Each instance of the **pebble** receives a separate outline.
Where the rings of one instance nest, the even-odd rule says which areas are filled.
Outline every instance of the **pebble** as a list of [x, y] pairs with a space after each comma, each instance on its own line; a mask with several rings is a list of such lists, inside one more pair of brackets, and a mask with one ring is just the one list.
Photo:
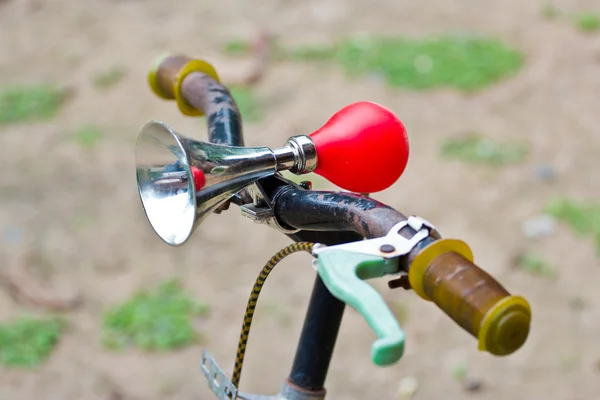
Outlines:
[[541, 164], [536, 166], [534, 170], [534, 177], [538, 180], [544, 182], [550, 182], [556, 180], [557, 176], [557, 172], [556, 172], [555, 168], [550, 165], [545, 164]]
[[404, 378], [400, 381], [398, 394], [400, 400], [410, 400], [414, 397], [418, 390], [419, 385], [417, 379], [414, 377], [410, 376]]
[[464, 383], [464, 385], [465, 389], [470, 392], [477, 392], [481, 390], [483, 386], [483, 383], [481, 379], [472, 377], [467, 377]]
[[586, 308], [586, 303], [584, 299], [580, 297], [572, 297], [568, 302], [569, 308], [570, 308], [575, 311], [580, 311]]
[[556, 221], [551, 215], [543, 214], [538, 216], [531, 218], [523, 222], [522, 227], [523, 234], [528, 238], [533, 238], [533, 239], [550, 236], [554, 233], [556, 225]]

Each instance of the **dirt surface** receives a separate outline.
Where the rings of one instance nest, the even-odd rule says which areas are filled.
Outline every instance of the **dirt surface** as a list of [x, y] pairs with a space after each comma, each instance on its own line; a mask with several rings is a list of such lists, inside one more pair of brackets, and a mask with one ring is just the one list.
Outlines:
[[[326, 43], [353, 32], [424, 35], [458, 31], [475, 32], [502, 37], [527, 53], [526, 65], [517, 76], [471, 96], [444, 89], [418, 93], [387, 89], [371, 81], [349, 81], [334, 68], [281, 63], [271, 65], [255, 91], [267, 114], [261, 122], [245, 125], [246, 145], [280, 146], [289, 135], [312, 132], [339, 108], [355, 100], [375, 100], [393, 109], [408, 127], [412, 154], [406, 173], [396, 185], [374, 197], [408, 214], [421, 215], [436, 224], [444, 236], [460, 238], [471, 244], [477, 263], [496, 276], [510, 291], [524, 295], [530, 300], [534, 317], [530, 340], [516, 355], [499, 359], [477, 351], [476, 342], [432, 305], [419, 300], [414, 293], [387, 290], [384, 281], [373, 282], [393, 307], [401, 303], [408, 311], [406, 320], [407, 346], [405, 357], [393, 367], [379, 368], [370, 362], [370, 345], [374, 337], [364, 320], [352, 309], [346, 312], [327, 384], [330, 399], [397, 399], [400, 380], [411, 375], [420, 382], [416, 399], [478, 399], [585, 400], [600, 399], [600, 270], [592, 241], [574, 236], [569, 228], [560, 225], [552, 236], [532, 243], [522, 236], [521, 222], [539, 213], [549, 198], [558, 194], [588, 201], [599, 197], [600, 139], [599, 133], [600, 35], [581, 35], [567, 20], [544, 20], [539, 1], [412, 0], [359, 2], [347, 0], [263, 1], [117, 0], [7, 0], [0, 3], [0, 84], [58, 82], [73, 89], [73, 98], [53, 121], [6, 126], [0, 130], [0, 224], [3, 230], [2, 267], [16, 261], [20, 253], [34, 254], [32, 267], [47, 286], [61, 293], [78, 288], [84, 295], [83, 307], [63, 314], [72, 324], [46, 365], [30, 370], [0, 369], [0, 400], [59, 399], [213, 399], [199, 370], [201, 348], [151, 355], [131, 350], [115, 354], [101, 348], [101, 315], [139, 288], [152, 286], [167, 278], [180, 278], [192, 294], [210, 304], [212, 315], [202, 328], [209, 338], [207, 346], [226, 371], [231, 370], [247, 296], [262, 264], [289, 241], [282, 234], [240, 217], [237, 209], [209, 218], [185, 247], [171, 248], [161, 242], [146, 223], [136, 190], [133, 154], [138, 128], [149, 119], [161, 119], [186, 135], [205, 139], [204, 122], [180, 116], [175, 106], [156, 99], [146, 86], [145, 75], [150, 61], [166, 51], [179, 51], [211, 60], [226, 80], [243, 72], [244, 64], [219, 53], [220, 42], [254, 35], [258, 29], [268, 29], [288, 44]], [[241, 387], [246, 392], [275, 393], [288, 373], [314, 277], [308, 255], [295, 255], [278, 267], [264, 289], [250, 340]], [[443, 138], [473, 130], [501, 139], [526, 139], [532, 146], [526, 163], [499, 169], [479, 168], [438, 159], [438, 145]], [[514, 256], [525, 247], [536, 250], [559, 269], [559, 278], [553, 282], [510, 267]], [[98, 91], [90, 82], [93, 76], [116, 64], [125, 66], [128, 74], [117, 86]], [[88, 123], [101, 127], [106, 136], [93, 149], [85, 150], [69, 135]], [[484, 382], [479, 392], [469, 394], [450, 372], [459, 363], [467, 363], [469, 375]], [[0, 295], [0, 320], [40, 311], [34, 307], [19, 306], [3, 291]], [[564, 12], [600, 9], [597, 1], [554, 1]], [[548, 185], [533, 178], [537, 164], [551, 164], [559, 179]]]

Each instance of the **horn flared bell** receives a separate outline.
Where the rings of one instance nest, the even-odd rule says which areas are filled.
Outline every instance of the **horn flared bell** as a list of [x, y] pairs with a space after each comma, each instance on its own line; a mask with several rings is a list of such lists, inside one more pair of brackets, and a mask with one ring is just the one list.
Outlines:
[[[152, 121], [145, 125], [140, 132], [136, 148], [136, 163], [138, 190], [146, 215], [155, 232], [168, 244], [177, 246], [185, 243], [198, 225], [212, 212], [236, 193], [258, 179], [276, 173], [278, 161], [273, 151], [267, 147], [232, 147], [192, 140], [177, 133], [162, 122]], [[294, 155], [291, 151], [285, 156], [293, 161]]]

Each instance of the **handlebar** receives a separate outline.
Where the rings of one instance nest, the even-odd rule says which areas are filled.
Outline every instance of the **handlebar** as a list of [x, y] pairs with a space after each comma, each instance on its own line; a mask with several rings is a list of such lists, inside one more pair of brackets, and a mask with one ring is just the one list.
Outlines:
[[149, 72], [147, 79], [152, 90], [159, 97], [166, 100], [175, 100], [181, 112], [188, 116], [207, 116], [209, 139], [211, 143], [235, 146], [244, 146], [243, 133], [240, 113], [228, 89], [221, 83], [218, 74], [210, 64], [201, 60], [182, 55], [170, 55], [159, 58]]
[[[431, 230], [406, 223], [395, 232], [394, 227], [409, 220], [403, 214], [373, 199], [356, 194], [304, 190], [270, 176], [261, 180], [261, 188], [280, 227], [286, 228], [288, 236], [305, 238], [313, 232], [328, 231], [333, 235], [348, 237], [347, 244], [336, 246], [336, 253], [318, 255], [317, 263], [319, 274], [330, 292], [336, 297], [360, 311], [379, 337], [373, 348], [373, 360], [380, 365], [388, 364], [398, 359], [403, 353], [404, 334], [386, 305], [376, 292], [361, 280], [401, 273], [407, 274], [410, 285], [420, 297], [434, 303], [460, 326], [479, 340], [479, 349], [495, 355], [507, 355], [521, 347], [528, 336], [531, 316], [529, 304], [521, 296], [513, 296], [492, 277], [473, 263], [473, 256], [468, 246], [461, 241], [442, 239]], [[179, 55], [160, 58], [148, 75], [148, 81], [155, 94], [166, 100], [175, 100], [183, 115], [196, 116], [207, 115], [210, 142], [234, 146], [244, 146], [240, 114], [227, 88], [220, 83], [218, 75], [209, 63]], [[412, 242], [407, 250], [392, 258], [383, 249], [365, 253], [358, 252], [351, 246], [365, 243], [362, 238], [372, 239], [382, 244], [385, 237], [395, 237]], [[403, 126], [394, 122], [385, 129], [395, 134]], [[344, 125], [340, 124], [335, 135], [344, 134]], [[351, 250], [339, 252], [343, 248]]]
[[[395, 259], [393, 265], [380, 254], [335, 252], [318, 254], [318, 270], [328, 289], [337, 297], [361, 312], [369, 324], [379, 337], [372, 350], [373, 361], [382, 366], [396, 361], [402, 354], [404, 335], [384, 302], [371, 287], [361, 281], [365, 279], [400, 273], [408, 273], [410, 285], [419, 296], [435, 304], [460, 326], [477, 339], [479, 349], [498, 356], [511, 354], [524, 344], [529, 333], [531, 310], [526, 300], [519, 296], [513, 296], [490, 275], [473, 263], [473, 255], [470, 249], [463, 241], [436, 238], [431, 231], [412, 245], [409, 252]], [[380, 241], [390, 235], [411, 239], [418, 233], [409, 223], [397, 232], [392, 229], [399, 223], [407, 221], [406, 216], [388, 206], [373, 199], [354, 194], [288, 189], [275, 196], [274, 209], [276, 217], [285, 225], [299, 229], [322, 230], [343, 230], [354, 231], [362, 237]], [[351, 244], [336, 246], [336, 249], [353, 248]]]

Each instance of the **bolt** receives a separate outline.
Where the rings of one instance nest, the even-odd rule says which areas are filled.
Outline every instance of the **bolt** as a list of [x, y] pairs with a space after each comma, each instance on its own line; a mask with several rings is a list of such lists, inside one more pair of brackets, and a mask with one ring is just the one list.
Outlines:
[[303, 188], [307, 190], [311, 190], [312, 188], [312, 182], [308, 181], [303, 181], [298, 184]]
[[388, 287], [391, 289], [402, 288], [406, 290], [408, 290], [412, 289], [408, 276], [408, 275], [405, 274], [401, 275], [396, 279], [389, 282], [388, 283]]
[[395, 251], [396, 250], [394, 246], [389, 244], [385, 244], [380, 246], [380, 251], [384, 253], [391, 253]]

